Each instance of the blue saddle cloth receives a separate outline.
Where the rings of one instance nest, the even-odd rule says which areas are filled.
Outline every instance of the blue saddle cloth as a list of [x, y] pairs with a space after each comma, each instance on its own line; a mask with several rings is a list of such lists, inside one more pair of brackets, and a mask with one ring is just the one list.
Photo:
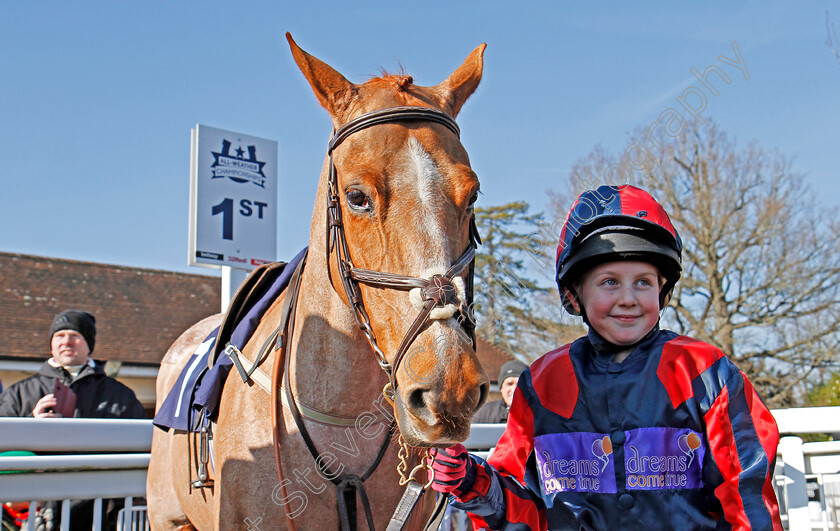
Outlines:
[[[222, 390], [233, 363], [229, 356], [224, 352], [219, 355], [213, 367], [208, 370], [208, 360], [215, 350], [215, 345], [219, 331], [218, 326], [207, 337], [194, 352], [156, 414], [152, 423], [162, 429], [197, 430], [198, 413], [204, 411], [205, 417], [214, 420], [217, 416]], [[306, 247], [280, 270], [276, 278], [263, 293], [255, 297], [256, 302], [252, 304], [243, 317], [235, 327], [228, 342], [241, 349], [249, 340], [267, 309], [288, 285], [296, 267], [306, 254]]]

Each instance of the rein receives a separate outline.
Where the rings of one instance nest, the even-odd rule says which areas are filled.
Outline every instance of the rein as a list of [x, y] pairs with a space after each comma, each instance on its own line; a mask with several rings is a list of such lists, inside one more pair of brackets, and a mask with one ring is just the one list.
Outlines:
[[[303, 417], [291, 390], [290, 377], [290, 355], [286, 355], [286, 347], [291, 344], [297, 299], [300, 289], [300, 278], [306, 260], [305, 256], [296, 269], [290, 283], [291, 289], [284, 301], [281, 310], [281, 323], [277, 330], [269, 339], [267, 343], [276, 340], [275, 349], [281, 351], [275, 358], [273, 373], [273, 382], [278, 382], [282, 375], [283, 387], [287, 405], [309, 452], [316, 461], [320, 455], [303, 421]], [[363, 483], [377, 468], [389, 446], [390, 435], [395, 427], [393, 421], [373, 462], [361, 476], [353, 474], [337, 474], [324, 464], [321, 468], [322, 476], [330, 480], [338, 489], [337, 500], [341, 529], [355, 529], [356, 516], [355, 505], [356, 491], [360, 496], [369, 528], [374, 530], [372, 513]], [[282, 474], [279, 447], [280, 407], [279, 386], [272, 385], [272, 404], [274, 423], [273, 429], [275, 456], [279, 476], [282, 484]]]
[[[338, 192], [338, 179], [332, 153], [347, 137], [366, 128], [387, 123], [410, 121], [434, 122], [445, 126], [458, 137], [461, 133], [453, 118], [441, 111], [424, 107], [394, 107], [367, 113], [347, 123], [336, 131], [328, 146], [329, 170], [327, 201], [326, 252], [327, 273], [332, 283], [330, 270], [331, 256], [335, 250], [338, 270], [347, 300], [381, 367], [389, 378], [381, 393], [393, 408], [397, 395], [396, 373], [411, 344], [431, 320], [454, 317], [456, 311], [468, 337], [475, 348], [475, 325], [470, 307], [473, 296], [473, 274], [476, 245], [480, 242], [473, 215], [470, 221], [468, 248], [444, 273], [425, 278], [375, 271], [356, 267], [351, 259], [345, 234]], [[290, 385], [290, 355], [286, 352], [290, 346], [301, 274], [306, 258], [296, 268], [282, 306], [280, 324], [263, 347], [263, 352], [273, 343], [277, 352], [272, 373], [272, 407], [275, 459], [282, 487], [283, 479], [280, 455], [280, 427], [282, 420], [281, 380], [286, 403], [311, 456], [317, 461], [319, 454], [305, 425]], [[389, 363], [378, 344], [361, 296], [360, 284], [403, 291], [418, 290], [422, 305], [397, 350], [393, 363]], [[337, 487], [337, 505], [342, 530], [356, 530], [355, 499], [359, 493], [369, 529], [373, 531], [373, 516], [363, 483], [377, 468], [388, 448], [391, 434], [398, 429], [394, 420], [373, 462], [361, 476], [350, 474], [337, 475], [327, 468], [322, 473]], [[431, 454], [427, 449], [419, 464], [408, 473], [409, 449], [400, 435], [399, 463], [400, 485], [408, 485], [389, 526], [387, 531], [402, 529], [416, 504], [431, 482], [426, 480], [431, 470]], [[459, 296], [458, 284], [452, 281], [468, 269], [468, 276]], [[447, 307], [453, 311], [438, 313], [433, 311]], [[287, 514], [288, 525], [294, 530], [294, 524]], [[435, 514], [443, 515], [440, 506]]]

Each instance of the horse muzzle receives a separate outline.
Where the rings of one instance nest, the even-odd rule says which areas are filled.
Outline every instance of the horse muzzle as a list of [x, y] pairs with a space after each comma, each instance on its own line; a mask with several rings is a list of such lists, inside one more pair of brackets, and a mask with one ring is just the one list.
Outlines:
[[[431, 343], [418, 342], [408, 351], [397, 375], [398, 385], [393, 396], [395, 414], [401, 433], [408, 444], [421, 447], [446, 446], [465, 440], [469, 434], [470, 421], [473, 415], [486, 401], [490, 382], [477, 359], [470, 340], [462, 333], [459, 326], [457, 331], [450, 329], [436, 336]], [[432, 327], [427, 334], [439, 327]]]

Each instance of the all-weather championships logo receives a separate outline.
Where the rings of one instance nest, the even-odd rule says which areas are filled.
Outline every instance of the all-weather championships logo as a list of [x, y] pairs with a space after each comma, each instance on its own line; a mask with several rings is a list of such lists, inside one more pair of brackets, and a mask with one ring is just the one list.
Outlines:
[[257, 161], [256, 146], [248, 146], [248, 158], [244, 158], [245, 152], [240, 145], [236, 150], [236, 156], [231, 155], [232, 142], [223, 139], [221, 152], [211, 152], [215, 159], [211, 167], [213, 171], [212, 179], [227, 177], [235, 182], [242, 183], [251, 182], [265, 189], [265, 176], [262, 170], [266, 162]]

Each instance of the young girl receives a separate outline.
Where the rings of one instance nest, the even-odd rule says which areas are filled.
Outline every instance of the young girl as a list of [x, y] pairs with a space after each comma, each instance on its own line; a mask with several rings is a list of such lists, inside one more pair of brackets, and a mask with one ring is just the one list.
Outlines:
[[519, 378], [505, 431], [488, 463], [478, 462], [460, 444], [436, 453], [434, 489], [453, 496], [453, 505], [469, 512], [475, 527], [506, 530], [585, 529], [782, 529], [772, 478], [778, 439], [778, 426], [744, 374], [717, 347], [659, 328], [659, 312], [667, 304], [681, 271], [681, 240], [664, 209], [647, 192], [631, 186], [605, 186], [582, 193], [571, 209], [560, 237], [557, 259], [557, 281], [565, 309], [582, 317], [589, 327], [588, 335], [541, 357]]

